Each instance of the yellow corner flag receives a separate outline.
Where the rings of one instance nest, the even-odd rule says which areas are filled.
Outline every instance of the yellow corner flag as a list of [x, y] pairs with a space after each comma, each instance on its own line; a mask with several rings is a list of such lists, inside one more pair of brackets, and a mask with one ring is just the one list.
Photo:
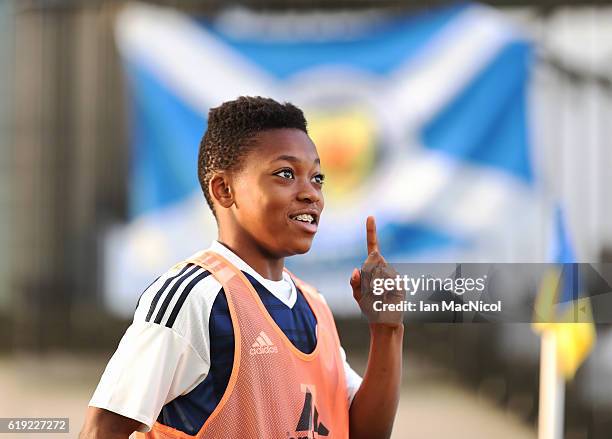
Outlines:
[[596, 339], [596, 335], [590, 302], [589, 298], [582, 298], [563, 305], [563, 312], [559, 313], [557, 304], [560, 291], [567, 287], [562, 271], [558, 269], [552, 269], [544, 274], [536, 300], [533, 327], [536, 332], [541, 333], [549, 331], [555, 334], [556, 344], [556, 358], [558, 369], [566, 379], [572, 379], [576, 371], [592, 350]]

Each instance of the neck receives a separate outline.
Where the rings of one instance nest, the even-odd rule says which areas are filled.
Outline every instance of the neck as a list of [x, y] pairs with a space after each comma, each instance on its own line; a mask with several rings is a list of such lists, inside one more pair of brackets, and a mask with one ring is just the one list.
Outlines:
[[281, 280], [284, 266], [284, 258], [277, 257], [271, 254], [251, 240], [240, 239], [239, 236], [224, 233], [219, 231], [218, 241], [238, 256], [265, 279], [276, 281]]

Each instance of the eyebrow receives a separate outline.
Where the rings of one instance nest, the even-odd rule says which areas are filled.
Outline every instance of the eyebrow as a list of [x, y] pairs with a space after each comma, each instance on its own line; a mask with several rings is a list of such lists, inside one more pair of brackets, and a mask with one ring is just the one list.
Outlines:
[[[272, 160], [273, 162], [276, 161], [283, 160], [291, 162], [298, 163], [300, 162], [300, 159], [297, 157], [289, 155], [281, 155]], [[315, 164], [320, 164], [320, 159], [316, 158], [314, 161]]]

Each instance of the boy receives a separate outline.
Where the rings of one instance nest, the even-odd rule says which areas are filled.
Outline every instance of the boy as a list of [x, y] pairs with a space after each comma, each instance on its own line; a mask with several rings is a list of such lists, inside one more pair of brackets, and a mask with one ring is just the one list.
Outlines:
[[[315, 438], [389, 438], [399, 398], [403, 328], [401, 317], [385, 323], [370, 323], [371, 343], [367, 369], [363, 380], [347, 365], [331, 314], [321, 295], [284, 270], [284, 258], [309, 251], [324, 206], [322, 190], [323, 180], [317, 150], [307, 134], [305, 117], [297, 107], [261, 97], [241, 97], [211, 110], [199, 153], [198, 172], [204, 195], [218, 223], [218, 240], [206, 251], [198, 253], [161, 276], [141, 295], [133, 322], [108, 365], [91, 402], [80, 438], [126, 438], [135, 431], [148, 438]], [[368, 257], [364, 266], [387, 267], [379, 253], [373, 217], [367, 220]], [[350, 281], [355, 299], [361, 304], [361, 273], [355, 268]]]

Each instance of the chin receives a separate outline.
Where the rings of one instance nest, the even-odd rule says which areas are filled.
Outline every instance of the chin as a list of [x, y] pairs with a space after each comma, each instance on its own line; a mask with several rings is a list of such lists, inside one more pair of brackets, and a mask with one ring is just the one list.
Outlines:
[[310, 249], [312, 245], [312, 239], [305, 239], [303, 240], [295, 241], [289, 246], [287, 247], [291, 249], [291, 255], [303, 254], [307, 253]]

